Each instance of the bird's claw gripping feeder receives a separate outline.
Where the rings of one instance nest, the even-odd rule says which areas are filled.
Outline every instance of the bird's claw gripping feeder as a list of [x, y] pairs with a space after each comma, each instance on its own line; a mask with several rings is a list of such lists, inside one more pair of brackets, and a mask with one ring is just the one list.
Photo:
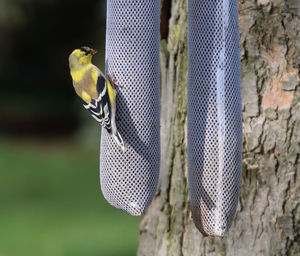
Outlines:
[[113, 74], [115, 81], [122, 87], [117, 89], [117, 113], [116, 118], [118, 130], [123, 138], [126, 145], [126, 151], [122, 152], [105, 130], [102, 129], [100, 157], [100, 181], [103, 194], [107, 201], [115, 207], [126, 211], [132, 215], [141, 215], [146, 209], [153, 199], [157, 186], [159, 175], [160, 151], [160, 71], [159, 67], [160, 19], [160, 0], [107, 0], [106, 59], [106, 74]]
[[238, 201], [241, 182], [242, 148], [242, 122], [241, 99], [240, 60], [238, 19], [238, 11], [237, 0], [189, 0], [188, 5], [188, 153], [189, 193], [192, 216], [197, 227], [204, 235], [217, 236], [223, 236], [230, 226], [236, 211]]

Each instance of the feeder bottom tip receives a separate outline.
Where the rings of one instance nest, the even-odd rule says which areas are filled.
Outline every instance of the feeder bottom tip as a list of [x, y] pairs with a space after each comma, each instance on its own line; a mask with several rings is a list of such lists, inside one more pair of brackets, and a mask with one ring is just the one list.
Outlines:
[[135, 216], [140, 216], [145, 212], [145, 208], [140, 207], [136, 202], [131, 202], [128, 204], [128, 208], [126, 210], [130, 215]]
[[201, 233], [204, 237], [216, 237], [223, 238], [226, 234], [228, 232], [213, 232], [211, 231], [207, 232], [202, 229], [199, 229], [197, 226], [197, 228]]

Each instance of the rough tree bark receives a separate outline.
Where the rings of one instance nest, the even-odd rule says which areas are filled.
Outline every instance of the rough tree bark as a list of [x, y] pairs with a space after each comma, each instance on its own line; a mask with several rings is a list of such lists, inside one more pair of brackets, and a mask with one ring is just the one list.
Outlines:
[[186, 142], [187, 35], [187, 0], [162, 0], [161, 80], [161, 125], [161, 175], [158, 191], [155, 199], [140, 223], [140, 241], [138, 256], [155, 256], [234, 255], [300, 255], [300, 126], [300, 0], [239, 0], [241, 42], [243, 114], [244, 130], [243, 179], [240, 201], [237, 214], [231, 228], [225, 238], [204, 237], [195, 227], [191, 218], [188, 203]]

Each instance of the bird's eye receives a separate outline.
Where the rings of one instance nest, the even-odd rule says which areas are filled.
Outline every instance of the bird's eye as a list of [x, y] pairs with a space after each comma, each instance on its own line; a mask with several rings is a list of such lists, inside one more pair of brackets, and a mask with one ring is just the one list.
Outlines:
[[81, 47], [80, 50], [86, 54], [84, 55], [88, 55], [90, 52], [90, 51], [83, 47]]

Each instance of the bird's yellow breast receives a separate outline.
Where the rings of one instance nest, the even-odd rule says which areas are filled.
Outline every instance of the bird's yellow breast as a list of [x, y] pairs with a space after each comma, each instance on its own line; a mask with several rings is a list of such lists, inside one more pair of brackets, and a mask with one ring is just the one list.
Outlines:
[[91, 67], [90, 65], [85, 65], [87, 66], [80, 68], [82, 69], [75, 70], [71, 70], [71, 76], [74, 82], [80, 82], [84, 77], [86, 73]]
[[98, 97], [97, 86], [97, 80], [98, 74], [99, 72], [95, 66], [91, 64], [92, 65], [87, 65], [78, 69], [72, 70], [71, 68], [71, 74], [73, 81], [73, 85], [76, 92], [85, 102], [90, 103], [91, 99], [95, 99], [95, 101]]

